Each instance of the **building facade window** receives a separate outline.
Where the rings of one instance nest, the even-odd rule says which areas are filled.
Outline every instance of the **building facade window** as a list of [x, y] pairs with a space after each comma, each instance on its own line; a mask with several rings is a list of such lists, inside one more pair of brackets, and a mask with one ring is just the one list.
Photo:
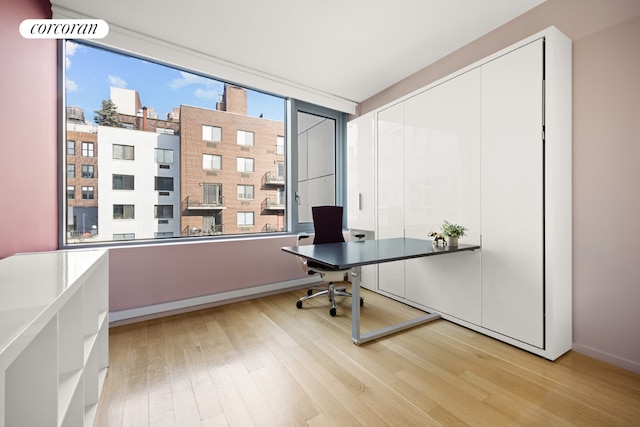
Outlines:
[[222, 142], [222, 129], [219, 127], [207, 125], [202, 125], [202, 140], [210, 142], [218, 143]]
[[237, 171], [247, 173], [254, 172], [254, 159], [250, 158], [244, 158], [241, 157], [237, 158]]
[[168, 164], [172, 164], [173, 162], [173, 150], [171, 149], [165, 149], [155, 148], [155, 154], [156, 162], [159, 163]]
[[126, 175], [114, 174], [112, 177], [112, 190], [135, 190], [135, 177], [132, 175]]
[[82, 148], [82, 156], [85, 157], [94, 157], [94, 143], [88, 142], [82, 142], [81, 146]]
[[246, 131], [242, 130], [238, 130], [237, 133], [237, 145], [246, 146], [254, 146], [254, 132]]
[[75, 141], [71, 140], [67, 140], [66, 147], [66, 154], [69, 156], [75, 156]]
[[173, 217], [173, 205], [155, 205], [154, 210], [154, 217], [157, 219], [172, 219]]
[[75, 186], [67, 186], [67, 199], [71, 200], [74, 199], [75, 199]]
[[115, 233], [117, 234], [113, 234], [113, 239], [114, 241], [131, 240], [135, 240], [135, 233]]
[[238, 185], [237, 188], [237, 198], [240, 199], [254, 199], [254, 186], [252, 185]]
[[67, 164], [67, 177], [70, 178], [75, 178], [75, 164]]
[[94, 173], [94, 166], [92, 165], [82, 165], [82, 177], [85, 178], [95, 178]]
[[276, 154], [280, 155], [284, 155], [285, 153], [285, 140], [284, 136], [279, 136], [277, 137], [276, 146]]
[[95, 195], [94, 192], [94, 187], [92, 186], [82, 186], [82, 199], [87, 200], [93, 200]]
[[135, 219], [135, 205], [127, 204], [128, 205], [121, 204], [113, 205], [113, 219]]
[[237, 215], [237, 224], [239, 227], [243, 227], [252, 226], [255, 224], [254, 221], [254, 213], [252, 212], [238, 212]]
[[222, 157], [218, 155], [207, 154], [203, 154], [202, 159], [203, 169], [208, 170], [221, 170]]
[[172, 177], [160, 177], [156, 176], [155, 179], [155, 190], [158, 191], [174, 191], [174, 178]]
[[222, 206], [222, 185], [214, 183], [202, 183], [203, 199], [203, 203], [206, 207], [207, 205], [214, 206]]
[[174, 233], [172, 232], [154, 232], [154, 238], [169, 238], [174, 237]]
[[120, 160], [135, 160], [134, 151], [135, 151], [133, 146], [126, 145], [114, 144], [112, 148], [113, 152], [113, 159]]

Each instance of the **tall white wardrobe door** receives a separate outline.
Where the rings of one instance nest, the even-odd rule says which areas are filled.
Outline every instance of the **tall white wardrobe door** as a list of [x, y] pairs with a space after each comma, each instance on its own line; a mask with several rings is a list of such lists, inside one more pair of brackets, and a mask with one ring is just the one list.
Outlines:
[[[390, 238], [404, 237], [404, 155], [404, 104], [400, 103], [378, 112], [378, 155], [377, 159], [378, 181], [378, 223], [377, 238], [381, 239]], [[405, 297], [404, 284], [404, 261], [397, 261], [379, 265], [378, 285], [379, 289], [401, 297]]]
[[[439, 84], [405, 101], [405, 236], [411, 238], [428, 239], [428, 231], [439, 231], [444, 220], [463, 225], [470, 230], [461, 243], [480, 244], [480, 232], [480, 70], [474, 69]], [[405, 261], [405, 282], [406, 298], [439, 312], [460, 318], [479, 325], [481, 319], [480, 251], [443, 256], [419, 258]]]
[[543, 166], [543, 145], [542, 134], [543, 112], [543, 40], [539, 39], [482, 66], [482, 150], [481, 195], [482, 247], [482, 326], [537, 347], [544, 347], [544, 325]]
[[375, 121], [375, 112], [372, 111], [347, 123], [347, 148], [348, 220], [348, 228], [353, 229], [368, 230], [373, 232], [375, 228], [374, 220], [375, 216], [374, 179], [374, 165], [375, 135], [374, 131]]

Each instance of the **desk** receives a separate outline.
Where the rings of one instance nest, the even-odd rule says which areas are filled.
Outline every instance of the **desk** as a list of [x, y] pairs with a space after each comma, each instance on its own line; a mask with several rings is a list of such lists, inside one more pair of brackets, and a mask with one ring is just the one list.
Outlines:
[[432, 313], [413, 319], [363, 334], [360, 331], [360, 274], [361, 266], [395, 261], [428, 256], [444, 255], [464, 251], [473, 251], [481, 248], [477, 245], [461, 245], [457, 247], [441, 246], [434, 246], [430, 240], [403, 238], [359, 241], [313, 245], [282, 247], [283, 251], [320, 263], [332, 269], [353, 269], [352, 276], [352, 340], [357, 345], [441, 318], [439, 313]]

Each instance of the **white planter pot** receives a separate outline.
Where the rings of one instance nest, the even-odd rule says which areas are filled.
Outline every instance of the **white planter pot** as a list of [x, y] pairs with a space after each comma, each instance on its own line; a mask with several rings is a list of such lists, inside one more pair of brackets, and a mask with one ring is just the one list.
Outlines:
[[458, 246], [458, 237], [445, 236], [445, 240], [447, 244], [447, 246], [456, 247]]

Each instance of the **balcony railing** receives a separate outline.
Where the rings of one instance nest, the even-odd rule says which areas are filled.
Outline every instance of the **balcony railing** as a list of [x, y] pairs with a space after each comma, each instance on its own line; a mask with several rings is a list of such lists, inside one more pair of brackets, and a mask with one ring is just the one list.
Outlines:
[[285, 177], [274, 172], [267, 172], [263, 177], [263, 184], [266, 185], [271, 185], [284, 186], [285, 184]]
[[200, 199], [196, 199], [188, 196], [183, 200], [183, 210], [218, 210], [225, 209], [224, 198], [222, 196], [216, 200], [210, 201], [204, 201]]
[[285, 204], [284, 197], [267, 197], [262, 203], [262, 210], [269, 210], [284, 211], [285, 207]]
[[262, 232], [266, 232], [264, 233], [271, 232], [280, 232], [285, 231], [284, 228], [285, 227], [280, 227], [270, 224], [265, 224], [262, 229]]
[[217, 224], [212, 226], [205, 230], [200, 228], [186, 226], [181, 232], [182, 236], [201, 236], [224, 235], [224, 224]]

